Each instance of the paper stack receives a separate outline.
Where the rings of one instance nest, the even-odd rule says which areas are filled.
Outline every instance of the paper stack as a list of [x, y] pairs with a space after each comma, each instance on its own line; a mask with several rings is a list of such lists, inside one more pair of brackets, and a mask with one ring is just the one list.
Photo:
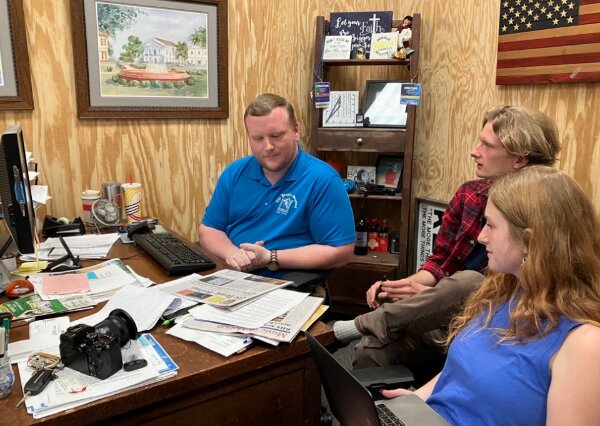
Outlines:
[[[98, 399], [128, 390], [144, 386], [176, 375], [178, 367], [155, 339], [149, 334], [144, 334], [122, 351], [123, 359], [128, 360], [132, 357], [145, 359], [149, 362], [146, 367], [133, 371], [128, 372], [121, 370], [105, 380], [98, 379], [68, 368], [58, 371], [56, 379], [51, 381], [44, 391], [38, 395], [27, 397], [25, 401], [27, 412], [37, 419], [79, 406]], [[33, 374], [33, 370], [24, 362], [20, 362], [18, 366], [22, 387]]]
[[223, 270], [203, 277], [196, 275], [187, 277], [160, 286], [161, 290], [183, 297], [207, 303], [189, 309], [189, 315], [178, 319], [175, 326], [169, 330], [168, 334], [199, 344], [224, 356], [228, 356], [242, 351], [250, 345], [255, 338], [276, 346], [281, 342], [291, 342], [303, 326], [319, 308], [323, 301], [322, 298], [312, 297], [307, 294], [280, 288], [289, 282], [227, 270]]

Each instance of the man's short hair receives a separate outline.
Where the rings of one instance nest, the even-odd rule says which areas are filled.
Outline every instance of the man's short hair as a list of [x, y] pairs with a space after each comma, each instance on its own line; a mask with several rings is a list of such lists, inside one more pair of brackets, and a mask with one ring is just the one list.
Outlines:
[[284, 98], [278, 95], [269, 93], [265, 93], [254, 99], [248, 106], [244, 114], [244, 123], [246, 123], [246, 118], [249, 116], [259, 117], [269, 115], [275, 108], [282, 107], [287, 111], [289, 123], [293, 128], [297, 122], [293, 106]]
[[555, 123], [546, 115], [539, 111], [530, 108], [501, 105], [488, 110], [484, 115], [482, 127], [491, 121], [494, 132], [508, 152], [514, 155], [525, 157], [529, 165], [538, 164], [552, 166], [556, 160], [561, 148], [558, 131]]

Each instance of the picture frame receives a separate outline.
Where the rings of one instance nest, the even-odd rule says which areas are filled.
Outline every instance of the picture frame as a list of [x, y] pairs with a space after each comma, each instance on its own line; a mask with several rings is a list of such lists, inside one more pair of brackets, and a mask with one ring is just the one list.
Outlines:
[[407, 113], [406, 104], [400, 104], [402, 84], [410, 82], [403, 80], [367, 80], [366, 83], [363, 108], [365, 127], [376, 127], [405, 128], [407, 121]]
[[428, 256], [432, 253], [436, 238], [442, 222], [443, 216], [448, 204], [440, 201], [433, 200], [426, 198], [415, 198], [415, 204], [413, 252], [413, 273], [417, 271], [425, 262]]
[[377, 157], [376, 170], [376, 184], [381, 185], [387, 188], [399, 189], [401, 187], [403, 164], [403, 157], [399, 156], [380, 155]]
[[227, 0], [71, 0], [70, 5], [74, 57], [80, 59], [74, 61], [78, 118], [194, 118], [220, 119], [229, 117], [228, 91]]
[[374, 184], [376, 180], [376, 168], [372, 166], [363, 166], [347, 165], [347, 179], [351, 180], [359, 184], [364, 185], [368, 183]]
[[32, 110], [34, 106], [30, 67], [28, 53], [23, 6], [22, 0], [0, 0], [0, 110]]

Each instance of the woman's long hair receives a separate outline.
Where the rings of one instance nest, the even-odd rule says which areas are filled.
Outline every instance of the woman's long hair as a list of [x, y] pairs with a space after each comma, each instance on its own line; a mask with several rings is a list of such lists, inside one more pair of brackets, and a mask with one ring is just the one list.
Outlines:
[[527, 249], [527, 256], [521, 267], [519, 277], [510, 274], [489, 272], [481, 288], [470, 297], [462, 313], [452, 321], [447, 344], [475, 317], [483, 312], [485, 326], [489, 325], [490, 320], [500, 304], [513, 300], [508, 329], [498, 331], [502, 341], [536, 339], [553, 330], [562, 315], [576, 322], [600, 325], [600, 229], [598, 219], [591, 203], [579, 185], [562, 171], [546, 166], [528, 166], [521, 171], [510, 174], [499, 179], [490, 188], [489, 199], [509, 223], [510, 231], [513, 236], [523, 241]]

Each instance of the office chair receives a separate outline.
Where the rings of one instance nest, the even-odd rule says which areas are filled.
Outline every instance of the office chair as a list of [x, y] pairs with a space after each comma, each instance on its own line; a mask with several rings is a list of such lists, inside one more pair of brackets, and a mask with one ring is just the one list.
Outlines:
[[[294, 282], [290, 286], [286, 287], [289, 289], [304, 292], [309, 292], [316, 296], [320, 296], [324, 297], [324, 304], [331, 306], [331, 301], [328, 284], [328, 278], [332, 270], [328, 269], [329, 270], [296, 270], [289, 272], [281, 277], [279, 278], [281, 279]], [[315, 293], [320, 293], [314, 291], [316, 287], [320, 287], [324, 289], [325, 293], [324, 295]]]

